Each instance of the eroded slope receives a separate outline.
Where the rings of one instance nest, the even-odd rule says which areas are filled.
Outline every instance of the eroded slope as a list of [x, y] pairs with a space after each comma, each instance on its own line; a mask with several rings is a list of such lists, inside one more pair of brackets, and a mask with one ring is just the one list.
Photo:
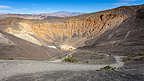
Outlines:
[[143, 25], [144, 19], [144, 15], [143, 17], [144, 12], [144, 8], [139, 8], [141, 9], [138, 9], [135, 16], [130, 17], [121, 23], [119, 26], [107, 31], [103, 34], [99, 36], [100, 37], [94, 39], [87, 42], [87, 44], [89, 44], [88, 48], [87, 46], [86, 48], [90, 49], [94, 49], [95, 51], [99, 51], [111, 54], [126, 55], [144, 55], [144, 50], [143, 52], [144, 44], [144, 23]]
[[134, 12], [139, 8], [144, 6], [142, 5], [140, 6], [131, 6], [127, 7], [125, 6], [109, 10], [100, 12], [82, 15], [73, 17], [63, 18], [59, 18], [40, 20], [27, 20], [15, 18], [8, 18], [4, 20], [3, 21], [2, 19], [0, 24], [3, 30], [16, 36], [31, 42], [35, 44], [41, 45], [45, 45], [46, 44], [37, 39], [39, 39], [52, 43], [60, 47], [64, 45], [69, 46], [70, 46], [69, 49], [86, 46], [85, 41], [92, 39], [99, 36], [104, 33], [104, 32], [120, 25], [121, 23], [122, 22], [129, 17], [130, 17], [136, 14]]

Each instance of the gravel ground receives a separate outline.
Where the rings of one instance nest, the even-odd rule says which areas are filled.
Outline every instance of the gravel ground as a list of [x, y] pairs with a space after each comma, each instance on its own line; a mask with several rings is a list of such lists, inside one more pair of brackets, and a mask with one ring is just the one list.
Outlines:
[[15, 76], [10, 77], [6, 79], [3, 79], [3, 81], [144, 81], [144, 76], [142, 75], [134, 75], [128, 74], [124, 72], [115, 71], [107, 70], [103, 70], [101, 71], [62, 71], [46, 72], [38, 73], [30, 74], [26, 74]]
[[[36, 61], [16, 60], [11, 61], [1, 60], [0, 63], [0, 80], [4, 81], [1, 79], [7, 78], [13, 76], [25, 74], [43, 72], [62, 71], [83, 71], [98, 70], [103, 67], [107, 65], [106, 64], [100, 65], [81, 64], [77, 64], [63, 63], [53, 63], [45, 61]], [[115, 57], [117, 62], [115, 64], [111, 64], [111, 66], [116, 67], [118, 68], [123, 66], [124, 63], [120, 61], [120, 57], [116, 56], [118, 57]]]
[[[0, 81], [144, 81], [144, 73], [143, 69], [144, 65], [143, 62], [135, 62], [125, 63], [121, 62], [121, 60], [119, 56], [115, 56], [116, 62], [115, 64], [111, 64], [111, 66], [115, 67], [115, 66], [119, 69], [115, 70], [98, 70], [102, 67], [107, 66], [105, 65], [97, 65], [79, 64], [61, 63], [54, 63], [46, 61], [38, 61], [20, 60], [11, 60], [13, 61], [0, 60]], [[133, 69], [135, 70], [132, 70]]]

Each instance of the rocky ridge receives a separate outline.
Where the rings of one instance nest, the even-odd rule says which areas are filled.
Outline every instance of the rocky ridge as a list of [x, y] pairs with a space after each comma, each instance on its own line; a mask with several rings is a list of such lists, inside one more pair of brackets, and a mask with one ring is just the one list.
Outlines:
[[[8, 18], [0, 20], [0, 30], [4, 32], [8, 33], [17, 37], [33, 44], [42, 47], [40, 46], [48, 47], [51, 45], [53, 45], [63, 50], [67, 50], [82, 49], [94, 50], [94, 54], [89, 54], [93, 55], [99, 52], [102, 52], [108, 54], [118, 54], [126, 55], [130, 53], [131, 53], [131, 48], [133, 48], [132, 50], [139, 54], [139, 50], [143, 48], [143, 44], [141, 39], [143, 28], [142, 30], [143, 24], [142, 25], [143, 19], [143, 15], [141, 15], [141, 14], [143, 10], [138, 10], [144, 8], [144, 5], [138, 5], [136, 6], [124, 6], [109, 10], [94, 13], [81, 15], [72, 17], [62, 18], [47, 19], [41, 20], [34, 20], [36, 19], [29, 20], [18, 18]], [[135, 45], [134, 45], [129, 41], [134, 41]], [[140, 31], [136, 30], [138, 26]], [[133, 36], [132, 38], [129, 36]], [[48, 53], [43, 53], [46, 54]]]
[[[13, 22], [16, 20], [12, 19], [6, 19], [7, 21], [11, 22], [10, 27], [8, 25], [5, 29], [6, 32], [8, 32], [12, 34], [19, 33], [17, 32], [24, 34], [30, 33], [35, 35], [38, 37], [51, 43], [55, 43], [57, 45], [69, 45], [74, 47], [75, 48], [79, 47], [86, 46], [85, 40], [86, 41], [92, 39], [101, 35], [102, 34], [106, 31], [118, 26], [126, 19], [131, 16], [132, 16], [136, 14], [131, 12], [134, 12], [139, 8], [143, 6], [143, 5], [139, 6], [132, 6], [128, 7], [126, 6], [117, 8], [110, 10], [94, 13], [82, 15], [74, 17], [62, 18], [49, 19], [43, 20], [28, 20], [18, 19], [18, 22]], [[16, 25], [17, 29], [13, 28], [14, 25], [15, 27]], [[22, 32], [23, 31], [25, 32]]]

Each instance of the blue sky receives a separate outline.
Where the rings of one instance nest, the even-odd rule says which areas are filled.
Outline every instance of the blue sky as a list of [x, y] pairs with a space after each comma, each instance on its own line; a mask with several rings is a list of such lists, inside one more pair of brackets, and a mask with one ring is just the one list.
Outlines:
[[34, 13], [32, 14], [44, 13], [48, 13], [60, 11], [64, 11], [77, 12], [85, 12], [83, 13], [95, 12], [107, 9], [115, 8], [115, 7], [127, 5], [133, 5], [144, 4], [144, 0], [0, 0], [0, 13], [18, 13], [29, 14]]

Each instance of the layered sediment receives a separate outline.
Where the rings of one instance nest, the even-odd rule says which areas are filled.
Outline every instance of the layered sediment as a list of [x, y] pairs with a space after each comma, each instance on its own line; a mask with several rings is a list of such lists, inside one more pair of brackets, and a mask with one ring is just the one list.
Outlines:
[[2, 21], [0, 24], [0, 25], [4, 27], [0, 29], [3, 30], [18, 37], [31, 42], [38, 45], [42, 46], [48, 44], [46, 43], [50, 43], [60, 47], [63, 45], [65, 46], [69, 46], [70, 48], [68, 49], [76, 49], [76, 48], [90, 45], [87, 41], [92, 39], [96, 39], [107, 31], [113, 29], [117, 27], [128, 18], [132, 17], [132, 16], [136, 15], [136, 12], [138, 9], [143, 7], [143, 5], [139, 5], [141, 6], [124, 6], [117, 8], [109, 10], [99, 12], [95, 13], [86, 14], [78, 16], [73, 17], [59, 18], [50, 19], [40, 20], [28, 20], [16, 18], [8, 18]]

